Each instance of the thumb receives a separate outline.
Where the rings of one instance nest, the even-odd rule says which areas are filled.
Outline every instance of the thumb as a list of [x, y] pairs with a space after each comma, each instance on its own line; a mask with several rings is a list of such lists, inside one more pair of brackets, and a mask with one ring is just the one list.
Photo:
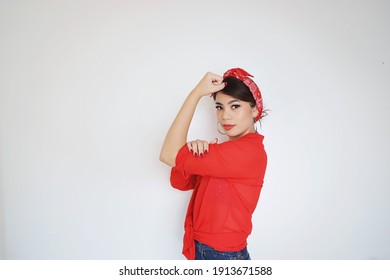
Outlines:
[[218, 143], [218, 138], [213, 139], [210, 143], [210, 144], [214, 144]]
[[225, 87], [227, 83], [225, 82], [221, 82], [220, 84], [218, 83], [213, 83], [215, 91], [214, 89], [214, 93], [215, 92], [221, 91], [224, 87], [225, 89]]

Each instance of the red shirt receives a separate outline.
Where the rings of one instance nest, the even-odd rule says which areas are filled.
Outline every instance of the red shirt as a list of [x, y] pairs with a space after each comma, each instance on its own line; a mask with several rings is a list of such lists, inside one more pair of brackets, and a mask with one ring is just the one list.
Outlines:
[[176, 166], [172, 168], [170, 181], [173, 187], [183, 191], [193, 189], [193, 193], [188, 208], [185, 220], [185, 228], [183, 252], [187, 259], [195, 259], [195, 239], [219, 251], [238, 251], [244, 249], [247, 244], [247, 238], [252, 229], [251, 218], [257, 204], [262, 186], [267, 162], [267, 157], [263, 144], [263, 136], [255, 133], [249, 133], [237, 140], [228, 141], [220, 144], [210, 144], [208, 153], [203, 157], [195, 157], [188, 149], [186, 145], [182, 147], [176, 158]]

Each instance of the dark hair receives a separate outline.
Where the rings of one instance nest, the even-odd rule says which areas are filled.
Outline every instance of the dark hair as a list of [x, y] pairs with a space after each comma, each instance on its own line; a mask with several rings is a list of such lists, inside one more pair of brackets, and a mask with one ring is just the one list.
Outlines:
[[[239, 79], [231, 76], [228, 76], [222, 81], [227, 83], [227, 85], [220, 92], [233, 97], [242, 101], [249, 102], [251, 107], [255, 107], [255, 101], [252, 94], [247, 86]], [[216, 98], [216, 96], [218, 92], [214, 92], [213, 95], [214, 101]]]
[[[247, 86], [239, 79], [231, 76], [228, 76], [222, 81], [227, 83], [227, 84], [221, 91], [213, 93], [212, 95], [214, 100], [216, 100], [216, 95], [220, 92], [242, 101], [249, 102], [252, 108], [256, 106], [256, 103], [254, 98], [251, 92]], [[262, 114], [260, 118], [260, 119], [267, 115], [267, 110], [263, 110]]]

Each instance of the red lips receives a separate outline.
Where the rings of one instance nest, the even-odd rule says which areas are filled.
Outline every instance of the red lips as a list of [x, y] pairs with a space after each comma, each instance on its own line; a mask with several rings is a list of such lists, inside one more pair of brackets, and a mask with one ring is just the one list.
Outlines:
[[231, 130], [235, 125], [234, 125], [227, 124], [223, 125], [223, 128], [226, 130]]

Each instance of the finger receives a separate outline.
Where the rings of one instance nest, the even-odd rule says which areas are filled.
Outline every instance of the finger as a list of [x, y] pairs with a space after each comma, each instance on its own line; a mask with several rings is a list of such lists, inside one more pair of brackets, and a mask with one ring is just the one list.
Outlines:
[[191, 142], [187, 142], [187, 146], [189, 151], [192, 153], [193, 153], [193, 150]]
[[221, 77], [217, 75], [216, 74], [213, 78], [212, 76], [212, 83], [215, 85], [221, 85], [223, 82], [223, 77]]
[[203, 157], [204, 153], [204, 145], [202, 140], [198, 140], [197, 139], [196, 144], [198, 151], [198, 155], [202, 157]]
[[191, 141], [191, 142], [193, 153], [194, 156], [198, 156], [199, 152], [198, 150], [198, 146], [196, 141]]
[[228, 83], [224, 82], [219, 84], [213, 83], [214, 87], [215, 87], [214, 92], [221, 91], [227, 84]]
[[223, 80], [221, 77], [221, 79], [219, 78], [215, 78], [217, 79], [213, 79], [212, 82], [214, 85], [218, 85], [222, 84]]
[[187, 146], [190, 152], [195, 156], [197, 155], [197, 146], [195, 142], [196, 141], [191, 141], [187, 143]]
[[218, 143], [218, 138], [213, 139], [211, 142], [210, 140], [210, 144], [214, 144]]
[[213, 82], [215, 81], [222, 82], [223, 79], [224, 78], [214, 73], [210, 72], [208, 72], [207, 74], [206, 72], [206, 77], [210, 78], [212, 81]]
[[209, 143], [206, 141], [202, 141], [203, 143], [204, 155], [206, 155], [209, 151]]

